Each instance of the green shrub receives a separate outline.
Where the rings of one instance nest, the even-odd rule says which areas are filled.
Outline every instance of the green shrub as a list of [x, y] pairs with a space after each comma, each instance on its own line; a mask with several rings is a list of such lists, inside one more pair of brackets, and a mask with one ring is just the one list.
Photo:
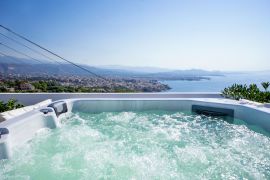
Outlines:
[[265, 90], [266, 91], [261, 91], [257, 86], [256, 84], [250, 84], [248, 87], [245, 83], [244, 85], [240, 84], [234, 84], [231, 86], [226, 88], [222, 91], [222, 95], [227, 98], [238, 100], [241, 99], [247, 99], [253, 101], [264, 103], [270, 103], [270, 92], [266, 90], [269, 87], [270, 83], [268, 82], [263, 82], [261, 84]]
[[11, 99], [6, 103], [2, 101], [0, 101], [0, 112], [8, 111], [11, 110], [19, 108], [24, 107], [23, 105], [17, 102], [17, 100], [13, 99]]
[[261, 84], [265, 90], [266, 92], [269, 86], [270, 86], [270, 82], [262, 82]]

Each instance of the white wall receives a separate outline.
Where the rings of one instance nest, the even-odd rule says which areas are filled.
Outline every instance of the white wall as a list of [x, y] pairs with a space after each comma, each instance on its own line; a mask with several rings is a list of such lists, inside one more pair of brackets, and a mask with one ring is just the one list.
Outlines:
[[220, 94], [221, 93], [203, 93], [197, 92], [199, 93], [0, 93], [0, 100], [5, 102], [11, 98], [16, 99], [20, 102], [25, 105], [32, 105], [47, 99], [52, 99], [53, 101], [62, 99], [75, 98], [222, 98]]

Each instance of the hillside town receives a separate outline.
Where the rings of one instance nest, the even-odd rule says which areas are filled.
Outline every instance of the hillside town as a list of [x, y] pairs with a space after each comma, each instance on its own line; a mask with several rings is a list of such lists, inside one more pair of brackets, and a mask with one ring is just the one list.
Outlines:
[[152, 80], [123, 78], [100, 78], [96, 77], [76, 76], [74, 75], [68, 76], [47, 75], [41, 76], [25, 75], [15, 74], [0, 74], [0, 92], [160, 92], [165, 91], [171, 88], [167, 85], [163, 84], [156, 80]]

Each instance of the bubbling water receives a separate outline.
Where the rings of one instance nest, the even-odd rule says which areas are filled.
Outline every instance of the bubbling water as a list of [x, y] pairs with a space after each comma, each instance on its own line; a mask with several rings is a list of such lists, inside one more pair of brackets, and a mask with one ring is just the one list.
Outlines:
[[146, 112], [107, 112], [96, 114], [89, 114], [77, 112], [62, 122], [63, 126], [59, 129], [40, 131], [33, 140], [22, 147], [17, 147], [11, 160], [0, 160], [0, 179], [244, 179], [270, 179], [270, 139], [266, 136], [255, 132], [242, 125], [229, 124], [221, 118], [209, 117], [183, 112], [148, 111]]

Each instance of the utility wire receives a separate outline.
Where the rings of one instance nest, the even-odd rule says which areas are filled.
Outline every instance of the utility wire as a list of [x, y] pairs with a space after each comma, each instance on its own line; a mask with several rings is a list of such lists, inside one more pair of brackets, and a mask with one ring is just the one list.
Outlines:
[[3, 56], [10, 57], [10, 56], [2, 52], [0, 52], [1, 55]]
[[[29, 64], [20, 59], [17, 59], [0, 51], [0, 54], [7, 57], [16, 61], [19, 61], [26, 65], [29, 65], [35, 68], [37, 68], [33, 66], [35, 65]], [[62, 71], [60, 68], [59, 71]], [[60, 64], [59, 61], [58, 63]]]
[[37, 68], [35, 67], [31, 64], [29, 64], [20, 59], [16, 59], [15, 57], [8, 55], [0, 51], [0, 54], [4, 56], [14, 60], [16, 61], [20, 60], [18, 61], [21, 61], [22, 64], [29, 66], [29, 65], [34, 68]]
[[0, 32], [0, 36], [1, 35], [10, 40], [22, 46], [27, 48], [28, 49], [29, 49], [34, 52], [50, 60], [59, 64], [61, 64], [61, 63], [57, 61], [42, 53], [24, 44], [8, 36], [7, 36], [4, 34]]
[[45, 48], [38, 44], [19, 34], [6, 27], [2, 25], [0, 25], [0, 27], [2, 27], [4, 29], [17, 36], [34, 45], [55, 56], [75, 66], [87, 72], [92, 75], [96, 75], [95, 76], [106, 81], [108, 81], [108, 80], [101, 76], [81, 66], [76, 64], [76, 63], [70, 61], [51, 51], [46, 48]]
[[0, 42], [0, 46], [1, 45], [17, 53], [32, 59], [40, 63], [44, 63], [39, 60], [32, 57], [28, 55], [13, 48], [7, 45]]
[[22, 62], [23, 64], [27, 64], [27, 63], [19, 59], [17, 59], [4, 53], [0, 51], [0, 54], [3, 56], [7, 57], [16, 61], [18, 61], [18, 60]]

